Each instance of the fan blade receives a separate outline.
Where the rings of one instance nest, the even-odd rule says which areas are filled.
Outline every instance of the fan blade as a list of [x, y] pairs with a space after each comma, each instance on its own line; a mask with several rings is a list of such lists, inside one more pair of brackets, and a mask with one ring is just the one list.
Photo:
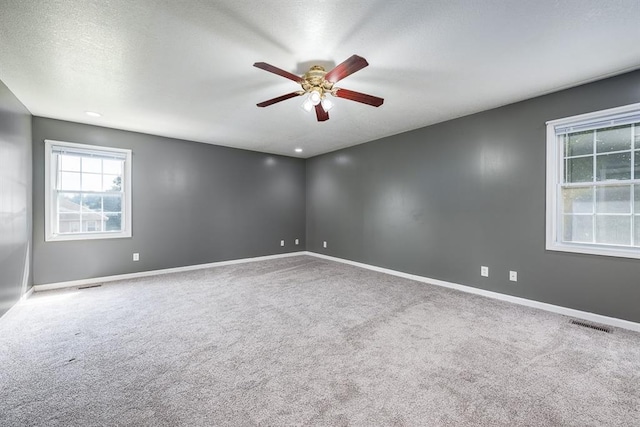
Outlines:
[[265, 107], [297, 96], [300, 96], [300, 93], [298, 91], [287, 94], [268, 100], [257, 104], [258, 107]]
[[322, 104], [316, 104], [315, 107], [317, 118], [319, 122], [325, 121], [329, 119], [329, 113], [325, 111], [321, 105]]
[[335, 93], [336, 97], [347, 99], [358, 102], [370, 105], [376, 107], [378, 107], [383, 104], [384, 100], [385, 99], [366, 94], [345, 89], [338, 89]]
[[357, 55], [353, 55], [342, 63], [338, 65], [330, 71], [325, 75], [325, 80], [335, 83], [344, 78], [369, 65], [367, 61], [363, 58]]
[[264, 70], [292, 80], [298, 83], [302, 81], [301, 77], [266, 63], [262, 62], [255, 62], [253, 66]]

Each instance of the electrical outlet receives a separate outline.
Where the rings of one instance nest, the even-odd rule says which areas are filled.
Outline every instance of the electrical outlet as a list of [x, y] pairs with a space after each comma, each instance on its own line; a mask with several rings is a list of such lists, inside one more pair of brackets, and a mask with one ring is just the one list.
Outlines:
[[489, 277], [489, 270], [488, 266], [481, 266], [481, 276], [484, 277]]
[[139, 261], [139, 253], [133, 253], [133, 261]]
[[509, 274], [509, 280], [515, 282], [517, 282], [518, 278], [517, 277], [517, 271], [510, 271]]
[[327, 242], [325, 241], [323, 241], [323, 248], [327, 248]]
[[295, 245], [299, 245], [299, 239], [295, 239]]
[[285, 240], [281, 240], [280, 242], [280, 246], [283, 247], [285, 246]]

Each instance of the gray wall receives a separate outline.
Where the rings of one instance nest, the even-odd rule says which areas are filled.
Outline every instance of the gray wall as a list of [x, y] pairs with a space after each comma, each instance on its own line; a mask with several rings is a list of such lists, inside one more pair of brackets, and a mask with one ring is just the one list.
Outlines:
[[[266, 154], [43, 118], [33, 117], [34, 188], [33, 193], [34, 219], [33, 230], [34, 284], [40, 284], [167, 268], [304, 250], [305, 245], [305, 162], [301, 159]], [[44, 139], [48, 139], [132, 149], [133, 238], [83, 241], [44, 242]], [[140, 261], [132, 262], [133, 252], [140, 252]], [[295, 238], [300, 238], [300, 246], [292, 245]], [[280, 247], [280, 239], [286, 240], [286, 247]]]
[[29, 266], [29, 243], [31, 239], [31, 116], [29, 112], [1, 81], [0, 84], [0, 317], [18, 301], [21, 295], [25, 271]]
[[[307, 163], [307, 249], [315, 252], [530, 299], [640, 322], [640, 260], [545, 251], [545, 121], [632, 103], [640, 102], [640, 71], [624, 75], [401, 134], [309, 159]], [[508, 270], [518, 270], [519, 282], [508, 281]], [[490, 278], [480, 277], [480, 265], [490, 266]], [[326, 239], [327, 249], [321, 247]]]

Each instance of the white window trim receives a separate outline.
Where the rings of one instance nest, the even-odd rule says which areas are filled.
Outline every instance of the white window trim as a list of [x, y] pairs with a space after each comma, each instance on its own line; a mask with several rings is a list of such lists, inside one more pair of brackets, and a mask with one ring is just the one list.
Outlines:
[[[631, 247], [620, 247], [587, 243], [567, 243], [560, 240], [558, 233], [558, 219], [561, 215], [559, 201], [559, 185], [561, 177], [561, 162], [563, 155], [563, 147], [558, 143], [555, 128], [563, 126], [596, 120], [640, 111], [640, 103], [628, 105], [569, 117], [546, 122], [547, 127], [546, 146], [546, 250], [619, 257], [640, 259], [640, 249]], [[617, 184], [628, 184], [628, 181], [616, 181]]]
[[[45, 140], [45, 242], [64, 241], [109, 239], [118, 238], [130, 238], [132, 235], [132, 222], [131, 183], [131, 169], [132, 151], [128, 149], [124, 149], [94, 145], [83, 144], [52, 140]], [[52, 152], [52, 146], [65, 146], [73, 148], [119, 153], [126, 156], [123, 173], [124, 187], [124, 192], [122, 212], [124, 224], [124, 229], [120, 232], [99, 232], [64, 234], [55, 234], [53, 228], [55, 210], [52, 207], [55, 202], [55, 195], [52, 185], [55, 182], [54, 169], [51, 164]]]

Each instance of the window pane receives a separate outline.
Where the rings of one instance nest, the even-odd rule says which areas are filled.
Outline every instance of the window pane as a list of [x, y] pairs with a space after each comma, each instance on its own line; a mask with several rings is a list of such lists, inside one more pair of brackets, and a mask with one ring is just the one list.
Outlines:
[[86, 194], [82, 194], [82, 202], [83, 212], [102, 212], [102, 195]]
[[566, 143], [565, 148], [565, 157], [577, 156], [580, 155], [593, 154], [593, 131], [587, 131], [585, 132], [581, 132], [569, 134], [565, 139]]
[[81, 195], [77, 193], [59, 193], [58, 201], [59, 207], [59, 212], [65, 212], [70, 211], [75, 212], [79, 212], [81, 208], [80, 207]]
[[[95, 228], [102, 229], [102, 225], [107, 219], [107, 217], [98, 212], [90, 211], [83, 211], [82, 213], [83, 227], [83, 231], [91, 231], [87, 229], [88, 223], [93, 223], [100, 224]], [[98, 230], [93, 230], [96, 231]]]
[[107, 159], [103, 160], [103, 173], [108, 174], [121, 175], [122, 173], [122, 169], [123, 161], [115, 160], [105, 160]]
[[565, 163], [565, 175], [566, 177], [565, 182], [569, 183], [582, 182], [589, 182], [593, 181], [593, 157], [585, 157], [583, 158], [568, 159]]
[[74, 156], [60, 155], [60, 170], [67, 171], [71, 171], [80, 172], [80, 157]]
[[103, 197], [103, 211], [106, 212], [120, 213], [122, 210], [122, 195], [107, 195]]
[[77, 191], [81, 189], [80, 182], [80, 173], [70, 172], [60, 172], [58, 189], [62, 191]]
[[119, 214], [105, 214], [106, 222], [105, 227], [105, 231], [121, 231], [122, 229], [122, 214], [118, 213]]
[[593, 242], [593, 215], [564, 215], [563, 234], [563, 240], [566, 242]]
[[[634, 174], [635, 179], [640, 179], [640, 150], [636, 150], [635, 153], [634, 167], [634, 171], [635, 175]], [[640, 130], [640, 125], [638, 128], [639, 132]]]
[[634, 185], [635, 189], [634, 200], [635, 200], [634, 207], [634, 211], [636, 214], [640, 214], [640, 185]]
[[80, 194], [67, 193], [58, 196], [58, 222], [57, 227], [58, 233], [71, 233], [80, 231], [80, 224], [81, 218], [80, 211], [81, 207], [79, 203], [80, 201]]
[[81, 221], [79, 213], [62, 213], [59, 215], [58, 232], [59, 234], [70, 233], [75, 233], [80, 232], [80, 227]]
[[631, 150], [631, 125], [606, 128], [596, 130], [596, 148], [598, 153], [613, 151]]
[[103, 190], [106, 191], [120, 191], [121, 189], [121, 177], [117, 175], [103, 175]]
[[590, 188], [566, 188], [562, 189], [564, 213], [593, 213], [593, 188], [589, 187]]
[[601, 155], [596, 156], [596, 166], [597, 180], [599, 181], [612, 180], [626, 180], [631, 179], [631, 154], [629, 151], [628, 153], [624, 153]]
[[640, 123], [636, 123], [635, 125], [634, 123], [634, 140], [635, 140], [634, 144], [634, 148], [639, 149], [640, 149]]
[[596, 243], [626, 245], [630, 245], [631, 241], [631, 216], [598, 215], [596, 218]]
[[103, 222], [101, 221], [88, 221], [83, 224], [84, 228], [82, 229], [86, 232], [99, 232], [103, 231], [101, 227], [102, 227]]
[[634, 226], [635, 230], [634, 235], [634, 246], [636, 246], [640, 247], [640, 215], [636, 215], [634, 218]]
[[82, 157], [82, 171], [86, 173], [102, 173], [102, 160], [100, 159], [88, 157]]
[[631, 185], [625, 185], [623, 186], [610, 186], [598, 188], [596, 190], [596, 212], [601, 213], [631, 213]]
[[86, 173], [82, 173], [82, 191], [102, 191], [102, 177], [100, 174]]

